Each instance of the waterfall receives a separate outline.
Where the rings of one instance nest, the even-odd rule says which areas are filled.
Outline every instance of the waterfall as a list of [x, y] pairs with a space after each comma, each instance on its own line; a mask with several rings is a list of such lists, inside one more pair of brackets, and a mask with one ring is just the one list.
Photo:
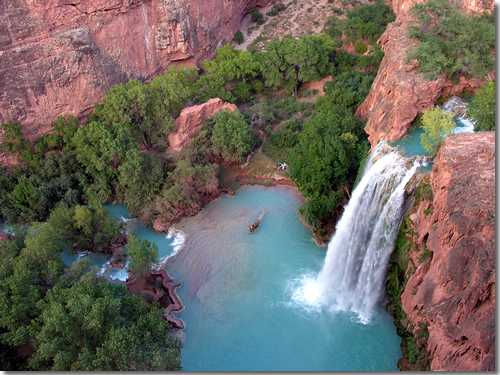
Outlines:
[[358, 185], [353, 192], [341, 218], [337, 224], [336, 231], [329, 243], [324, 265], [315, 280], [307, 280], [297, 295], [309, 305], [326, 307], [333, 311], [345, 311], [350, 310], [355, 313], [362, 323], [367, 323], [371, 320], [372, 311], [382, 295], [388, 261], [394, 247], [394, 243], [402, 221], [405, 187], [419, 165], [415, 162], [411, 168], [407, 167], [409, 160], [401, 157], [395, 150], [384, 155], [388, 147], [385, 142], [380, 142], [374, 150]]

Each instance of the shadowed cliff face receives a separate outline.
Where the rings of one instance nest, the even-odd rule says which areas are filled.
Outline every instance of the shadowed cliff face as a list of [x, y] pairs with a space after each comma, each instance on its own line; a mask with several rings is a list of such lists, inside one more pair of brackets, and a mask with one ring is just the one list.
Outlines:
[[[373, 148], [381, 138], [390, 138], [393, 142], [405, 136], [413, 121], [423, 110], [433, 108], [435, 103], [440, 96], [455, 95], [464, 91], [475, 92], [485, 83], [474, 79], [461, 78], [460, 82], [455, 84], [450, 80], [442, 77], [434, 81], [428, 81], [423, 78], [423, 74], [417, 72], [418, 61], [405, 62], [407, 50], [413, 48], [417, 42], [413, 39], [409, 38], [407, 29], [413, 22], [408, 16], [409, 9], [417, 1], [411, 0], [394, 0], [392, 4], [394, 12], [398, 15], [396, 21], [388, 25], [387, 29], [377, 42], [385, 53], [370, 92], [363, 104], [357, 109], [357, 115], [363, 119], [367, 119], [365, 130], [369, 135], [369, 140]], [[462, 1], [462, 9], [478, 11], [492, 11], [495, 2], [488, 0], [482, 1]]]
[[409, 279], [402, 297], [403, 308], [411, 325], [428, 324], [429, 337], [427, 347], [433, 358], [431, 370], [472, 371], [495, 370], [495, 136], [495, 132], [481, 132], [474, 134], [460, 134], [449, 137], [444, 141], [435, 161], [431, 177], [433, 201], [422, 201], [417, 212], [410, 217], [418, 237], [417, 241], [433, 252], [432, 257], [420, 263], [418, 254], [411, 254], [417, 269]]
[[96, 103], [100, 102], [105, 92], [118, 83], [133, 79], [145, 80], [164, 71], [171, 63], [192, 66], [215, 56], [217, 48], [231, 41], [244, 15], [254, 7], [267, 4], [271, 0], [207, 0], [203, 1], [181, 0], [29, 0], [0, 1], [0, 122], [11, 119], [24, 125], [23, 132], [31, 140], [51, 130], [50, 122], [58, 116], [72, 114], [80, 118]]

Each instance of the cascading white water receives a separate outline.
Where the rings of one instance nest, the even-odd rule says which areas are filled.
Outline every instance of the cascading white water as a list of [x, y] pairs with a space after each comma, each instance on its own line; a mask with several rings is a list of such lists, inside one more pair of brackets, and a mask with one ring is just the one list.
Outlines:
[[406, 161], [395, 152], [381, 156], [386, 148], [385, 142], [381, 142], [374, 150], [360, 182], [353, 192], [350, 200], [336, 227], [336, 231], [329, 244], [324, 266], [315, 280], [306, 281], [299, 293], [308, 305], [325, 306], [334, 311], [350, 310], [357, 314], [361, 322], [366, 323], [370, 321], [373, 309], [381, 297], [389, 257], [393, 250], [396, 237], [401, 224], [405, 189], [407, 183], [416, 171], [418, 164], [409, 169]]

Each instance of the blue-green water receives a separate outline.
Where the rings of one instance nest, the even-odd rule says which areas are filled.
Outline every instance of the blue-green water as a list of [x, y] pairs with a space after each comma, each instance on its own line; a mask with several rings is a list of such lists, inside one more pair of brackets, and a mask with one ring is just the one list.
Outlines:
[[[407, 135], [399, 140], [394, 142], [389, 142], [390, 145], [394, 147], [399, 146], [402, 156], [409, 158], [420, 155], [429, 156], [433, 156], [423, 148], [421, 144], [421, 135], [425, 133], [422, 128], [416, 127], [408, 131]], [[455, 134], [465, 132], [471, 133], [474, 132], [474, 127], [473, 123], [466, 119], [458, 117], [453, 117], [456, 124]], [[433, 161], [426, 166], [421, 166], [418, 171], [421, 173], [429, 173], [432, 171]]]
[[[186, 371], [350, 371], [398, 371], [396, 363], [401, 356], [400, 341], [391, 317], [380, 307], [375, 310], [371, 324], [360, 324], [351, 313], [333, 313], [324, 308], [314, 308], [304, 302], [308, 296], [297, 295], [305, 279], [315, 277], [323, 266], [327, 249], [318, 247], [311, 239], [311, 232], [302, 225], [296, 214], [296, 208], [303, 202], [295, 189], [285, 188], [244, 187], [238, 190], [235, 197], [224, 197], [209, 205], [195, 217], [183, 221], [176, 226], [189, 234], [185, 248], [167, 262], [168, 273], [182, 286], [176, 290], [186, 308], [178, 315], [186, 324], [182, 365]], [[263, 210], [267, 211], [256, 233], [250, 234], [248, 228], [259, 216]]]

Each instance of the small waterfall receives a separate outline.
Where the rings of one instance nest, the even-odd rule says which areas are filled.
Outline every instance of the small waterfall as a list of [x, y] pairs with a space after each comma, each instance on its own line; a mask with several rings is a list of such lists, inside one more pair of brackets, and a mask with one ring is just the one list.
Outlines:
[[360, 182], [353, 192], [350, 200], [337, 226], [336, 231], [329, 244], [324, 266], [315, 280], [305, 280], [302, 290], [295, 293], [310, 306], [325, 306], [334, 311], [352, 310], [362, 323], [369, 323], [373, 309], [382, 295], [388, 261], [394, 247], [394, 243], [401, 224], [405, 189], [406, 185], [418, 167], [417, 161], [411, 168], [406, 167], [409, 160], [401, 157], [394, 150], [386, 154], [387, 144], [381, 141], [374, 150]]

